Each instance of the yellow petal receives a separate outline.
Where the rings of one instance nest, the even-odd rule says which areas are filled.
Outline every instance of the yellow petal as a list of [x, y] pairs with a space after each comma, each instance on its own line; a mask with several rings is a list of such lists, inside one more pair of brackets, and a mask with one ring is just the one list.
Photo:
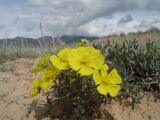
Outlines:
[[101, 68], [104, 63], [104, 59], [103, 55], [99, 55], [99, 56], [90, 61], [89, 65], [95, 69], [101, 69]]
[[93, 74], [93, 80], [94, 80], [96, 85], [103, 83], [102, 82], [102, 77], [99, 72], [100, 71], [95, 71]]
[[59, 70], [52, 66], [49, 66], [46, 71], [45, 69], [42, 74], [41, 80], [43, 81], [41, 82], [46, 82], [50, 80], [54, 81], [56, 77], [60, 72]]
[[87, 51], [85, 47], [80, 47], [78, 48], [72, 49], [71, 53], [71, 57], [75, 58], [77, 60], [81, 60], [84, 53], [87, 54]]
[[31, 72], [36, 74], [37, 73], [41, 71], [42, 69], [43, 68], [37, 66], [33, 69], [32, 70]]
[[100, 84], [97, 88], [98, 92], [103, 95], [107, 95], [108, 91], [109, 93], [108, 86], [107, 84]]
[[109, 79], [108, 80], [108, 75], [106, 71], [101, 71], [101, 74], [104, 81], [108, 83]]
[[111, 84], [122, 84], [122, 80], [119, 74], [118, 75], [118, 71], [115, 69], [113, 69], [108, 75], [108, 80], [110, 81], [107, 81]]
[[39, 79], [37, 77], [32, 83], [32, 88], [39, 88], [41, 83]]
[[36, 73], [35, 74], [43, 70], [45, 65], [46, 67], [47, 65], [48, 60], [49, 62], [50, 54], [47, 54], [43, 56], [38, 62], [36, 66], [32, 71], [32, 73]]
[[109, 66], [105, 64], [103, 64], [100, 66], [100, 70], [106, 72], [107, 72], [107, 71], [109, 68]]
[[50, 81], [48, 82], [42, 82], [41, 84], [41, 88], [43, 91], [47, 91], [49, 87], [54, 83]]
[[81, 76], [87, 75], [91, 75], [92, 74], [94, 70], [90, 67], [86, 65], [85, 65], [83, 66], [82, 66], [80, 70], [79, 69], [79, 73], [81, 74]]
[[33, 89], [30, 93], [31, 98], [32, 97], [36, 96], [39, 92], [39, 89]]
[[113, 97], [117, 96], [120, 90], [120, 86], [118, 85], [109, 85], [108, 87], [110, 96]]
[[90, 47], [86, 47], [86, 51], [87, 49], [86, 53], [87, 52], [92, 56], [92, 60], [93, 59], [99, 56], [100, 55], [100, 51], [94, 48], [94, 47], [88, 46]]
[[61, 70], [64, 70], [68, 68], [68, 62], [66, 61], [61, 60], [60, 58], [54, 55], [53, 56], [52, 55], [50, 59], [52, 63], [57, 69]]
[[71, 48], [66, 48], [62, 50], [58, 53], [58, 56], [63, 60], [69, 61], [67, 60], [69, 59], [71, 52]]
[[81, 65], [81, 63], [77, 60], [73, 58], [70, 58], [69, 63], [70, 66], [73, 70], [78, 71], [80, 69]]

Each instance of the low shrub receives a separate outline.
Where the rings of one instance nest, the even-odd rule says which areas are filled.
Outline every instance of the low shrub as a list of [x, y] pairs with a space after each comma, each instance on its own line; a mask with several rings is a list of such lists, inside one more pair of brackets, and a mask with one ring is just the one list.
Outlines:
[[76, 48], [66, 48], [62, 50], [55, 55], [48, 54], [41, 58], [36, 67], [31, 71], [37, 75], [32, 84], [32, 88], [30, 94], [31, 96], [35, 96], [39, 93], [43, 93], [46, 97], [48, 103], [50, 107], [50, 112], [53, 112], [52, 117], [58, 117], [53, 110], [58, 110], [54, 109], [58, 103], [63, 105], [61, 108], [64, 113], [59, 115], [62, 117], [70, 117], [74, 115], [76, 119], [86, 116], [87, 117], [92, 117], [92, 114], [97, 110], [101, 103], [107, 100], [108, 95], [112, 97], [117, 96], [121, 88], [122, 80], [118, 72], [115, 68], [110, 68], [106, 63], [105, 65], [104, 57], [101, 52], [93, 47], [88, 45], [88, 41], [83, 39], [81, 43], [78, 44]]
[[119, 71], [122, 76], [123, 80], [122, 94], [125, 95], [125, 98], [130, 97], [132, 97], [132, 100], [133, 104], [140, 101], [140, 100], [143, 96], [141, 95], [142, 91], [146, 91], [153, 92], [156, 98], [160, 98], [160, 49], [158, 46], [155, 41], [150, 41], [143, 44], [145, 45], [140, 44], [137, 40], [130, 41], [124, 40], [126, 41], [115, 41], [109, 42], [106, 46], [102, 47], [100, 44], [96, 45], [94, 43], [94, 48], [100, 49], [105, 57], [105, 61], [111, 66], [109, 67], [115, 67]]

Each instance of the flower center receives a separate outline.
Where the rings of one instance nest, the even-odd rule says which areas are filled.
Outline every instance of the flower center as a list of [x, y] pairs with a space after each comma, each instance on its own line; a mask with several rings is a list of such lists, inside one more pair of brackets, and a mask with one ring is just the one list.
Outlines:
[[81, 64], [82, 65], [86, 65], [88, 63], [86, 61], [82, 61]]
[[81, 63], [84, 64], [88, 63], [90, 60], [90, 58], [88, 54], [84, 54], [81, 58]]
[[102, 83], [108, 84], [108, 78], [107, 80], [106, 78], [102, 80]]

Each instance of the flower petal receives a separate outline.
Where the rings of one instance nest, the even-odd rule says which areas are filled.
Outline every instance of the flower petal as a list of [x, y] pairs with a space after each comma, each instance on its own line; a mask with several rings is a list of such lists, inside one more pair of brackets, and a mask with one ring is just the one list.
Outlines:
[[83, 66], [82, 66], [80, 70], [79, 69], [79, 73], [81, 74], [81, 76], [87, 75], [91, 75], [92, 74], [94, 70], [90, 67], [86, 65], [85, 65]]
[[113, 69], [108, 75], [108, 77], [109, 81], [107, 81], [111, 84], [122, 84], [122, 80], [119, 74], [117, 73], [119, 72], [115, 69]]
[[102, 77], [99, 72], [100, 71], [95, 71], [93, 74], [93, 80], [94, 80], [96, 85], [103, 83], [102, 82]]
[[54, 55], [53, 56], [52, 55], [50, 59], [53, 65], [60, 70], [64, 70], [68, 68], [68, 62], [66, 61], [61, 60], [60, 58]]
[[71, 54], [71, 56], [75, 58], [77, 60], [81, 60], [82, 58], [82, 53], [86, 53], [86, 51], [85, 47], [78, 47], [80, 48], [72, 49]]
[[81, 63], [77, 60], [73, 58], [70, 58], [69, 63], [70, 66], [73, 70], [78, 71], [81, 67]]
[[41, 84], [41, 88], [43, 91], [47, 91], [49, 87], [53, 84], [52, 80], [51, 80], [47, 82], [42, 82]]
[[86, 49], [89, 54], [90, 56], [91, 54], [92, 59], [93, 59], [99, 56], [100, 55], [100, 51], [95, 49], [94, 47], [89, 46], [87, 47], [86, 48]]
[[110, 96], [113, 97], [117, 96], [119, 92], [121, 87], [118, 85], [109, 85], [108, 87]]
[[39, 88], [41, 83], [39, 79], [37, 77], [32, 83], [32, 88], [37, 89], [35, 88]]
[[39, 89], [33, 89], [30, 93], [31, 98], [32, 97], [36, 96], [39, 92]]
[[52, 66], [50, 66], [45, 70], [44, 70], [42, 74], [41, 79], [42, 82], [46, 82], [50, 80], [54, 81], [56, 77], [60, 72], [61, 71], [56, 68]]
[[68, 60], [69, 58], [71, 53], [71, 49], [70, 48], [66, 48], [62, 50], [58, 53], [58, 57], [59, 57], [63, 60], [69, 61]]
[[103, 95], [107, 95], [108, 91], [109, 93], [108, 85], [106, 84], [100, 84], [97, 88], [98, 92]]
[[91, 61], [90, 61], [89, 65], [95, 69], [100, 69], [104, 63], [104, 56], [100, 54], [100, 55], [96, 57], [96, 58]]
[[109, 66], [105, 64], [102, 64], [100, 67], [100, 71], [102, 71], [107, 72], [107, 71], [109, 68]]

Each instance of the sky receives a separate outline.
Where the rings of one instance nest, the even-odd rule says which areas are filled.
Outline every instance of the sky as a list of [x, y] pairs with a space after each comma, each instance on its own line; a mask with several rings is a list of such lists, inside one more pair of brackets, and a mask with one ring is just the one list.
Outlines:
[[6, 38], [4, 37], [12, 38], [17, 36], [30, 37], [34, 38], [39, 37], [43, 34], [41, 34], [40, 23], [44, 35], [56, 36], [67, 35], [77, 35], [100, 36], [105, 36], [111, 34], [134, 32], [141, 30], [142, 31], [154, 26], [160, 28], [160, 0], [0, 0], [0, 38]]

